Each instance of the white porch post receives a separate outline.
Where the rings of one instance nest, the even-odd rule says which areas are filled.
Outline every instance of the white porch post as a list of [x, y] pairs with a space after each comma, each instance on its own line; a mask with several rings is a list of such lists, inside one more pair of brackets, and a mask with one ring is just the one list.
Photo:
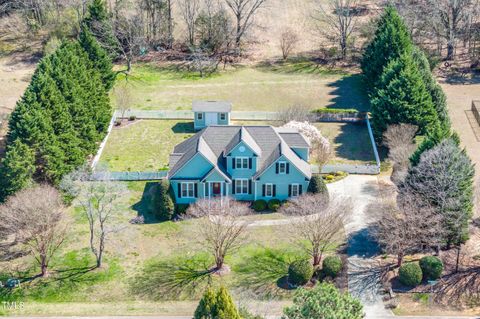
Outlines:
[[257, 183], [258, 182], [254, 181], [254, 201], [258, 200], [257, 199]]
[[205, 198], [206, 194], [206, 184], [207, 183], [203, 182], [203, 198]]

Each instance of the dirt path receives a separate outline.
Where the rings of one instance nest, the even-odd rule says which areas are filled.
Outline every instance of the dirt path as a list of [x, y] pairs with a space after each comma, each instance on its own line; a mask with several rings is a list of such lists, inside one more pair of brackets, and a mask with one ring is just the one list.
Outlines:
[[0, 112], [7, 110], [12, 110], [16, 102], [24, 92], [34, 71], [35, 65], [30, 63], [17, 62], [9, 58], [0, 58]]

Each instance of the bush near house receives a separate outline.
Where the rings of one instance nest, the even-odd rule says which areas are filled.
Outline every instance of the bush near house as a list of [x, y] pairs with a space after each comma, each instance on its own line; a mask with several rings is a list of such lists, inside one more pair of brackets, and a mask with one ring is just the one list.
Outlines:
[[417, 286], [421, 283], [423, 275], [419, 263], [415, 263], [411, 262], [413, 263], [408, 263], [401, 266], [399, 270], [399, 279], [402, 284], [409, 287], [413, 287]]
[[179, 216], [185, 214], [185, 213], [189, 207], [189, 204], [176, 204], [175, 207], [175, 212], [176, 216]]
[[323, 264], [322, 270], [325, 275], [329, 277], [334, 278], [338, 275], [342, 268], [343, 267], [341, 258], [338, 256], [328, 256], [323, 260]]
[[442, 261], [438, 258], [434, 256], [426, 256], [422, 258], [421, 259], [419, 263], [419, 264], [422, 271], [423, 275], [426, 280], [434, 280], [439, 279], [443, 271], [443, 265]]
[[328, 190], [326, 185], [321, 174], [313, 174], [311, 178], [307, 191], [314, 194], [321, 193], [328, 193]]
[[313, 275], [314, 271], [312, 264], [309, 260], [303, 259], [305, 260], [298, 260], [291, 263], [288, 270], [288, 280], [290, 284], [297, 286], [302, 286], [309, 282]]
[[173, 198], [172, 200], [171, 188], [170, 184], [168, 180], [163, 180], [158, 183], [158, 188], [154, 197], [154, 213], [159, 220], [165, 221], [170, 220], [174, 217], [175, 213], [175, 208]]
[[274, 212], [275, 212], [280, 208], [281, 204], [280, 200], [276, 199], [270, 199], [268, 203], [268, 209]]
[[255, 211], [258, 212], [265, 211], [267, 209], [268, 205], [266, 201], [261, 199], [259, 200], [254, 201], [252, 206]]

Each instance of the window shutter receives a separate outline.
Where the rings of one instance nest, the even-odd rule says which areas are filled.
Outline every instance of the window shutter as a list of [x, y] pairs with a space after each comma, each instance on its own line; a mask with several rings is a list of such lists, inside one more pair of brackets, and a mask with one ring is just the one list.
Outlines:
[[232, 161], [232, 169], [233, 169], [237, 168], [235, 166], [235, 159], [233, 156]]
[[276, 174], [280, 173], [279, 172], [279, 164], [277, 161], [276, 166]]
[[265, 193], [266, 186], [264, 183], [262, 186], [262, 196], [265, 197], [266, 191]]
[[249, 158], [249, 169], [252, 169], [252, 158]]
[[273, 197], [276, 197], [276, 186], [274, 183], [273, 188], [273, 195], [272, 193]]
[[286, 174], [289, 174], [290, 169], [289, 171], [290, 165], [289, 163], [286, 163]]
[[292, 195], [292, 185], [289, 184], [288, 187], [288, 196], [291, 197]]
[[248, 183], [248, 194], [252, 194], [252, 180], [249, 180]]
[[236, 180], [232, 180], [232, 194], [235, 194], [236, 190]]
[[195, 183], [194, 186], [194, 197], [197, 198], [198, 196], [198, 183]]
[[303, 194], [302, 193], [302, 186], [304, 186], [300, 184], [299, 187], [299, 195]]
[[178, 183], [177, 187], [178, 185], [178, 193], [177, 197], [180, 198], [182, 198], [181, 187], [181, 183]]

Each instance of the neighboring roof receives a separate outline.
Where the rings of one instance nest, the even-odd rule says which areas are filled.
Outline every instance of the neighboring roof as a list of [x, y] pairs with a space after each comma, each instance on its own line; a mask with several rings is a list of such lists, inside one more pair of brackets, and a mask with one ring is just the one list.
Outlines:
[[[183, 142], [176, 146], [171, 157], [169, 177], [171, 177], [191, 159], [199, 152], [221, 172], [226, 176], [228, 175], [225, 168], [225, 157], [229, 150], [233, 149], [240, 141], [244, 141], [254, 152], [258, 154], [258, 169], [255, 177], [259, 176], [275, 161], [282, 155], [283, 155], [307, 177], [311, 177], [310, 165], [293, 152], [292, 147], [276, 129], [271, 126], [209, 126]], [[304, 139], [300, 133], [289, 132], [287, 137], [299, 143], [300, 139]], [[295, 137], [289, 136], [294, 134], [301, 135]], [[179, 158], [178, 154], [184, 154]]]
[[231, 102], [223, 101], [193, 101], [192, 106], [192, 110], [195, 112], [231, 112], [232, 108], [232, 104]]

